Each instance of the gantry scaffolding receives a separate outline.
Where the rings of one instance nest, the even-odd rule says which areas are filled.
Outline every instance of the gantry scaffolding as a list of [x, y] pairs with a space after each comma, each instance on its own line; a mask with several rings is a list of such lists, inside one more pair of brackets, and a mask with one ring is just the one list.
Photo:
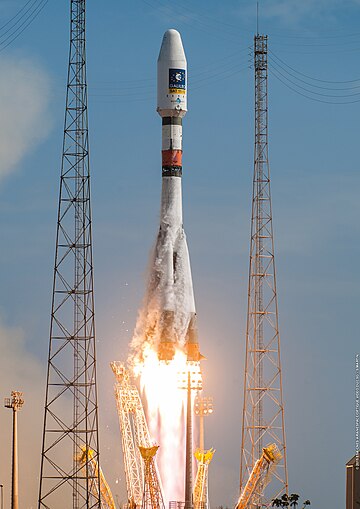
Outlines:
[[282, 456], [277, 447], [276, 444], [271, 444], [263, 449], [263, 453], [256, 462], [245, 486], [241, 493], [235, 509], [247, 509], [258, 505], [257, 499], [258, 497], [258, 488], [260, 484], [262, 491], [268, 485], [271, 479], [271, 476], [276, 466], [282, 458]]
[[194, 509], [209, 509], [208, 482], [208, 472], [209, 466], [215, 452], [215, 449], [204, 450], [198, 447], [195, 451], [194, 455], [198, 462], [198, 468], [196, 476], [195, 481], [193, 496], [193, 505]]
[[287, 491], [287, 482], [286, 452], [280, 347], [273, 233], [269, 162], [268, 157], [268, 87], [267, 36], [257, 34], [254, 39], [255, 95], [255, 143], [251, 233], [246, 340], [246, 350], [242, 428], [240, 479], [240, 492], [241, 494], [257, 461], [262, 455], [264, 444], [275, 443], [282, 457], [277, 466], [267, 494], [265, 494], [263, 483], [258, 483], [255, 496], [249, 508], [261, 508], [274, 498]]
[[64, 131], [57, 227], [47, 378], [41, 462], [39, 497], [39, 508], [60, 508], [87, 509], [100, 507], [100, 484], [99, 473], [92, 469], [88, 457], [83, 468], [77, 460], [82, 446], [92, 450], [95, 461], [99, 464], [98, 425], [98, 406], [97, 399], [93, 275], [89, 156], [85, 32], [86, 0], [70, 0], [70, 42]]
[[140, 452], [144, 462], [145, 467], [144, 472], [144, 484], [141, 509], [165, 509], [163, 499], [161, 487], [155, 462], [155, 456], [159, 447], [155, 445], [151, 447], [139, 447]]
[[[112, 493], [103, 473], [97, 462], [95, 458], [94, 452], [90, 449], [86, 449], [86, 447], [82, 445], [81, 450], [81, 454], [79, 454], [78, 459], [79, 464], [82, 466], [83, 473], [86, 474], [86, 464], [91, 470], [92, 475], [96, 477], [99, 476], [100, 482], [100, 487], [101, 509], [116, 509], [116, 506], [113, 497]], [[97, 489], [97, 486], [93, 484], [93, 489]], [[94, 493], [95, 497], [99, 493]]]
[[129, 372], [121, 362], [112, 362], [111, 367], [116, 377], [116, 383], [114, 387], [122, 442], [126, 484], [129, 503], [130, 507], [140, 507], [142, 503], [144, 476], [144, 463], [141, 456], [139, 446], [149, 448], [152, 446], [149, 432], [140, 396], [137, 387], [131, 383]]

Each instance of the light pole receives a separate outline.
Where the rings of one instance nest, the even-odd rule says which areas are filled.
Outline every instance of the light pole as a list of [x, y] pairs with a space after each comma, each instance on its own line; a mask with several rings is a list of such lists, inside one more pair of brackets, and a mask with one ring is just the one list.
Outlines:
[[193, 487], [192, 464], [193, 461], [192, 446], [193, 435], [192, 430], [192, 391], [202, 389], [202, 377], [199, 362], [187, 361], [187, 371], [182, 374], [183, 378], [180, 383], [180, 388], [187, 389], [187, 401], [186, 424], [186, 448], [185, 471], [185, 509], [192, 509], [193, 505]]
[[1, 494], [1, 509], [4, 509], [4, 494], [3, 492], [4, 488], [3, 484], [0, 484]]
[[23, 393], [18, 391], [11, 391], [11, 398], [5, 398], [5, 408], [12, 408], [13, 412], [13, 433], [12, 456], [12, 490], [11, 509], [18, 509], [18, 456], [17, 433], [17, 413], [22, 407], [24, 403]]
[[204, 452], [204, 417], [209, 415], [213, 413], [213, 397], [203, 397], [198, 395], [195, 400], [195, 404], [194, 408], [196, 416], [199, 416], [200, 424], [200, 446], [201, 452]]

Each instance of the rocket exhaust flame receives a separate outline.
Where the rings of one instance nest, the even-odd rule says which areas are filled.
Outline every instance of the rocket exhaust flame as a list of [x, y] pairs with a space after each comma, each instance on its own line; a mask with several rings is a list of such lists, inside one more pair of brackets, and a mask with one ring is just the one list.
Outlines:
[[[151, 261], [146, 297], [138, 318], [132, 342], [129, 363], [138, 377], [142, 394], [146, 402], [147, 418], [150, 434], [160, 446], [157, 461], [163, 485], [165, 504], [170, 500], [184, 500], [185, 468], [185, 414], [187, 393], [182, 386], [180, 377], [191, 372], [192, 389], [201, 387], [200, 360], [204, 357], [200, 354], [197, 334], [195, 305], [189, 256], [182, 216], [182, 120], [187, 110], [187, 65], [180, 35], [176, 30], [168, 30], [164, 36], [158, 60], [158, 101], [157, 110], [162, 119], [162, 185], [160, 227]], [[190, 390], [191, 406], [192, 410], [194, 390]]]
[[149, 346], [144, 349], [142, 361], [134, 365], [134, 375], [139, 377], [141, 393], [146, 401], [146, 412], [150, 435], [160, 446], [157, 459], [157, 463], [161, 477], [165, 501], [174, 500], [184, 500], [185, 462], [185, 417], [188, 377], [189, 371], [191, 375], [191, 408], [193, 408], [195, 389], [201, 389], [201, 374], [199, 362], [189, 362], [183, 350], [176, 350], [173, 359], [169, 362], [160, 362], [158, 356], [158, 352]]
[[163, 488], [165, 504], [170, 500], [182, 500], [184, 491], [184, 476], [185, 458], [181, 452], [184, 448], [185, 433], [184, 424], [184, 410], [186, 403], [186, 392], [179, 387], [178, 378], [178, 373], [186, 368], [186, 358], [183, 352], [177, 350], [172, 361], [167, 363], [159, 362], [157, 350], [148, 349], [144, 354], [143, 364], [139, 367], [141, 371], [139, 379], [141, 392], [146, 401], [146, 411], [150, 434], [160, 446], [157, 462], [161, 477]]

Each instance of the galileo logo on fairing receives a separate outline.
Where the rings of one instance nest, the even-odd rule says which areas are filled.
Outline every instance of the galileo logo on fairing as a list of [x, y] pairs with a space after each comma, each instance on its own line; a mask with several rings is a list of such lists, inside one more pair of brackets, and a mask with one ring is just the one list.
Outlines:
[[170, 68], [169, 71], [169, 89], [170, 93], [184, 94], [186, 89], [186, 71], [183, 69], [174, 69]]

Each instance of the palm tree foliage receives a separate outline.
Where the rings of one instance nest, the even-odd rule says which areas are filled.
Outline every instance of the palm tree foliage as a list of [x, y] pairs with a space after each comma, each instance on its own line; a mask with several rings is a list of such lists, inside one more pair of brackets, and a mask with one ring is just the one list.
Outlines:
[[[275, 507], [283, 509], [289, 507], [293, 509], [297, 509], [299, 504], [299, 495], [295, 493], [293, 493], [289, 495], [283, 494], [281, 498], [276, 498], [272, 500], [272, 507]], [[309, 501], [308, 499], [303, 502], [302, 509], [305, 509], [305, 506], [310, 506], [311, 504], [310, 499]]]

